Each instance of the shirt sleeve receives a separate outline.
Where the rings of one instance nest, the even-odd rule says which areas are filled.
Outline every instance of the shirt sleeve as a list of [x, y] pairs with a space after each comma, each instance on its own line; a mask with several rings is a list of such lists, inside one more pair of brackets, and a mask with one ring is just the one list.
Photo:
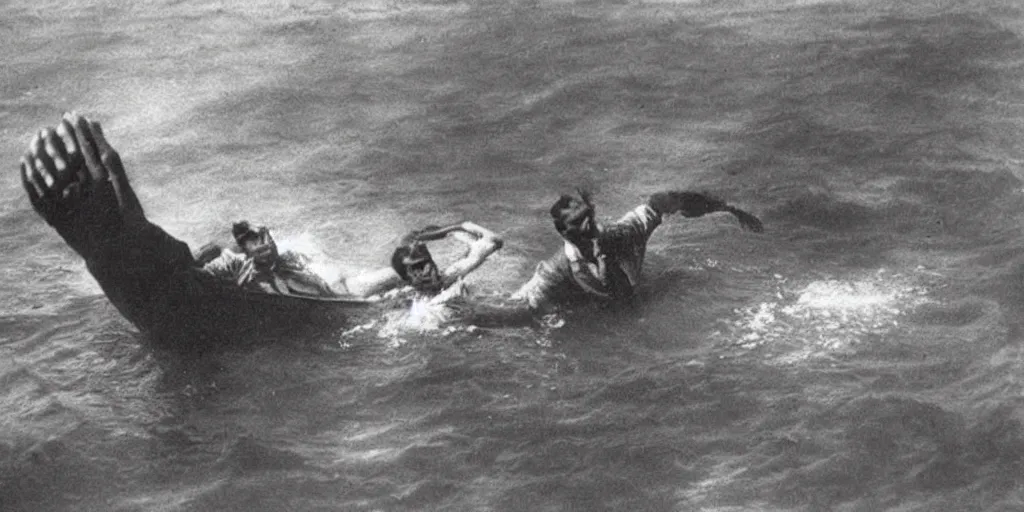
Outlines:
[[227, 280], [237, 281], [246, 259], [244, 255], [228, 250], [223, 250], [220, 255], [203, 266], [204, 271], [216, 277]]
[[307, 271], [307, 267], [310, 262], [310, 258], [304, 254], [289, 250], [279, 254], [277, 261], [277, 266], [295, 272]]
[[634, 236], [641, 237], [644, 242], [660, 224], [662, 220], [661, 215], [648, 205], [644, 204], [639, 206], [627, 213], [615, 223], [618, 228], [627, 228]]
[[[565, 272], [558, 271], [562, 266], [568, 267], [568, 260], [560, 250], [557, 255], [538, 264], [532, 277], [513, 294], [512, 299], [527, 301], [532, 309], [542, 309], [552, 304], [572, 277]], [[563, 266], [561, 260], [565, 260]]]
[[620, 282], [614, 287], [621, 292], [635, 288], [639, 281], [649, 237], [660, 224], [663, 216], [652, 208], [644, 204], [627, 213], [617, 222], [607, 228], [601, 242], [602, 248], [609, 259], [614, 262], [615, 268], [625, 274], [626, 282]]
[[275, 273], [284, 279], [287, 286], [287, 291], [297, 295], [317, 297], [331, 297], [337, 295], [330, 285], [319, 275], [312, 271], [309, 265], [312, 260], [307, 255], [291, 251], [287, 251], [280, 254], [275, 271]]

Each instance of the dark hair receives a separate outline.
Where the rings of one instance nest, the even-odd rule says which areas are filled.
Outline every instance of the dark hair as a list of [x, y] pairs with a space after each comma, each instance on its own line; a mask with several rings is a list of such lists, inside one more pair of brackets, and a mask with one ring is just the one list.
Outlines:
[[582, 210], [584, 211], [588, 210], [592, 216], [594, 207], [590, 200], [590, 193], [582, 189], [577, 189], [578, 197], [563, 194], [559, 198], [552, 206], [550, 210], [550, 214], [553, 219], [556, 230], [560, 232], [564, 231], [567, 227], [566, 220]]
[[412, 253], [412, 248], [408, 245], [401, 245], [396, 247], [392, 255], [390, 263], [392, 268], [400, 277], [404, 281], [408, 281], [408, 275], [405, 268], [404, 259]]
[[391, 257], [391, 266], [404, 281], [408, 281], [408, 276], [403, 259], [417, 255], [423, 256], [427, 259], [432, 260], [432, 256], [426, 246], [419, 238], [423, 234], [442, 229], [435, 225], [428, 225], [421, 229], [411, 231], [401, 238]]
[[401, 246], [411, 246], [424, 241], [421, 237], [426, 236], [429, 241], [431, 232], [443, 229], [436, 225], [430, 224], [421, 229], [411, 231], [402, 237], [398, 243]]
[[391, 266], [403, 281], [409, 281], [409, 277], [406, 270], [405, 259], [414, 256], [419, 256], [432, 261], [432, 257], [425, 244], [418, 242], [412, 242], [410, 243], [403, 243], [394, 249], [391, 259]]
[[259, 234], [253, 229], [248, 221], [239, 221], [241, 222], [234, 223], [232, 227], [232, 235], [238, 245], [240, 246], [245, 242], [259, 237]]

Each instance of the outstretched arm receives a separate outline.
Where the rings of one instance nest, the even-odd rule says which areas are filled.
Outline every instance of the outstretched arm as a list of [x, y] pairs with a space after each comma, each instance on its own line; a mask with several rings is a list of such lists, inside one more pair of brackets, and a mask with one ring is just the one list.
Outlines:
[[340, 281], [341, 286], [334, 286], [335, 290], [345, 289], [353, 296], [364, 298], [383, 293], [393, 289], [398, 288], [406, 284], [396, 272], [390, 267], [383, 267], [378, 269], [361, 273], [357, 275], [344, 278]]
[[687, 191], [666, 191], [653, 194], [648, 201], [647, 205], [661, 215], [666, 215], [678, 212], [686, 217], [699, 217], [710, 213], [721, 212], [728, 212], [738, 218], [742, 228], [755, 232], [763, 232], [763, 226], [760, 220], [752, 214], [734, 207], [721, 200], [705, 194]]

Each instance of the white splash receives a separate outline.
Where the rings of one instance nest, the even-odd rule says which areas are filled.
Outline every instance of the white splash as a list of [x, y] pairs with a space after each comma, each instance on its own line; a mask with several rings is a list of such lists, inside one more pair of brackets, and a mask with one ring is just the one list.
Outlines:
[[786, 309], [796, 312], [802, 309], [824, 311], [834, 311], [842, 313], [853, 311], [864, 311], [879, 308], [885, 308], [896, 300], [901, 294], [901, 290], [881, 289], [877, 283], [863, 282], [819, 281], [811, 283], [804, 288], [800, 294], [796, 304]]
[[725, 323], [726, 327], [717, 333], [728, 345], [746, 350], [765, 348], [778, 353], [777, 362], [786, 363], [852, 351], [858, 343], [884, 335], [899, 325], [899, 316], [928, 300], [926, 288], [914, 284], [914, 279], [881, 270], [872, 275], [858, 279], [845, 280], [835, 279], [812, 281], [795, 290], [790, 289], [785, 278], [776, 274], [777, 291], [775, 295], [778, 300], [736, 310], [736, 318]]
[[338, 262], [330, 258], [311, 234], [305, 232], [295, 236], [288, 236], [276, 241], [280, 252], [291, 251], [303, 255], [308, 259], [307, 266], [308, 270], [319, 276], [329, 283], [334, 283], [348, 273], [346, 268]]

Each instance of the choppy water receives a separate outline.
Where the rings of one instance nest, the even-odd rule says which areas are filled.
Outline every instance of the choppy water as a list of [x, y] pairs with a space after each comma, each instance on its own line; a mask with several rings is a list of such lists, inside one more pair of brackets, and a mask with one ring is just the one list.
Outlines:
[[[1024, 9], [1010, 1], [692, 2], [345, 2], [215, 1], [1, 3], [0, 152], [10, 171], [0, 176], [0, 279], [0, 507], [4, 510], [224, 511], [287, 510], [1015, 511], [1024, 509], [1021, 315], [1024, 302], [1022, 123], [1024, 116]], [[602, 215], [617, 217], [649, 193], [667, 187], [709, 189], [764, 218], [766, 234], [742, 233], [731, 218], [671, 219], [653, 237], [639, 308], [581, 313], [560, 330], [515, 329], [381, 338], [373, 332], [284, 341], [257, 349], [231, 350], [205, 361], [162, 358], [139, 346], [137, 335], [104, 300], [80, 263], [32, 212], [16, 181], [15, 162], [33, 131], [72, 107], [104, 121], [111, 142], [120, 147], [151, 218], [192, 244], [226, 238], [230, 220], [261, 221], [354, 267], [379, 266], [397, 235], [424, 224], [470, 219], [501, 232], [508, 245], [472, 279], [480, 290], [512, 289], [559, 245], [544, 212], [557, 193], [581, 185], [594, 189]]]

